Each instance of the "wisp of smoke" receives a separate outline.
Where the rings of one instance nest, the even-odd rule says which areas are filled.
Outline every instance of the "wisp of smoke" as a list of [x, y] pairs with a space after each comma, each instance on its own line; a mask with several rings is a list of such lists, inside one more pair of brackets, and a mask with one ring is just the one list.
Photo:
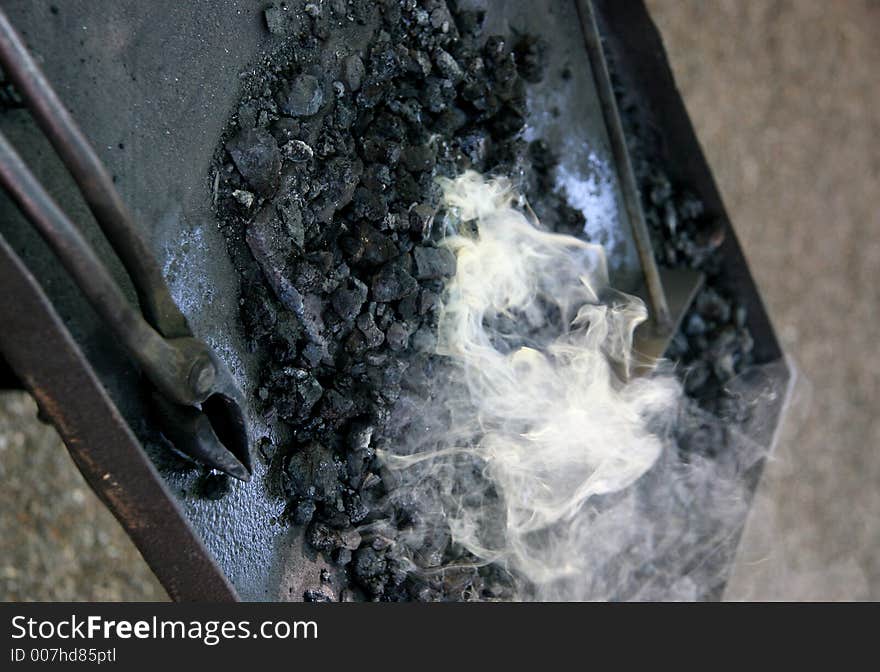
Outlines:
[[[409, 432], [406, 443], [380, 455], [401, 483], [431, 480], [440, 485], [442, 503], [433, 511], [447, 525], [453, 541], [480, 563], [500, 563], [524, 586], [519, 597], [582, 599], [615, 596], [593, 588], [605, 548], [617, 553], [622, 529], [638, 525], [635, 499], [620, 496], [657, 463], [663, 450], [663, 427], [677, 417], [681, 394], [674, 376], [660, 374], [629, 379], [634, 328], [647, 317], [640, 299], [610, 290], [603, 248], [572, 237], [549, 233], [517, 206], [517, 196], [507, 181], [467, 172], [456, 179], [441, 181], [452, 230], [442, 243], [455, 253], [458, 270], [447, 286], [439, 322], [437, 353], [446, 361], [443, 384], [417, 411], [423, 418], [423, 432]], [[442, 423], [426, 419], [443, 414]]]

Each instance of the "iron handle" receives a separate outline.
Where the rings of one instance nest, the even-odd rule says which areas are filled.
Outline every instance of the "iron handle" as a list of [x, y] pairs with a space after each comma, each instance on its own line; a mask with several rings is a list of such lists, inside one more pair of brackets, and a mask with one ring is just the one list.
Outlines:
[[166, 339], [150, 326], [141, 314], [132, 307], [82, 234], [63, 212], [27, 167], [4, 135], [0, 132], [0, 181], [19, 207], [33, 223], [92, 305], [154, 385], [171, 400], [179, 404], [190, 405], [202, 402], [211, 394], [216, 377], [216, 370], [208, 349], [202, 342], [189, 336]]
[[112, 178], [29, 53], [0, 7], [0, 62], [6, 75], [27, 102], [31, 112], [77, 184], [96, 220], [133, 281], [141, 307], [149, 322], [166, 338], [192, 336], [186, 320], [171, 296], [157, 261], [134, 225], [132, 217], [113, 185]]

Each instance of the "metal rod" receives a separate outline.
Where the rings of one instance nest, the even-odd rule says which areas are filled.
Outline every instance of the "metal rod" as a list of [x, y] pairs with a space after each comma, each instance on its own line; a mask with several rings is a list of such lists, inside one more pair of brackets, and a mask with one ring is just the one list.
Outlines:
[[638, 188], [626, 144], [626, 140], [609, 74], [593, 7], [591, 0], [576, 0], [587, 50], [620, 182], [623, 199], [641, 264], [651, 309], [651, 317], [660, 331], [670, 331], [672, 320], [665, 292], [656, 262], [643, 212]]
[[133, 280], [142, 309], [149, 322], [166, 337], [172, 338], [192, 335], [185, 318], [171, 297], [160, 268], [148, 246], [133, 224], [133, 219], [113, 185], [112, 178], [31, 56], [5, 14], [0, 7], [0, 65], [28, 105], [29, 109], [72, 175], [103, 232]]
[[210, 359], [199, 355], [197, 341], [189, 338], [174, 339], [181, 347], [177, 347], [156, 332], [131, 305], [83, 235], [67, 217], [27, 167], [4, 135], [0, 132], [0, 183], [50, 246], [98, 313], [157, 388], [177, 403], [190, 404], [203, 400], [213, 381], [213, 366]]

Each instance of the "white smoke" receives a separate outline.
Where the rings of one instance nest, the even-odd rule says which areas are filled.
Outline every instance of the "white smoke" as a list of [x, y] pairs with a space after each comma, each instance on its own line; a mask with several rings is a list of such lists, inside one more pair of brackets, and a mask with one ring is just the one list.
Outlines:
[[[603, 248], [572, 237], [545, 232], [508, 182], [468, 172], [454, 180], [442, 180], [449, 231], [442, 244], [455, 253], [458, 268], [443, 297], [435, 357], [422, 367], [427, 382], [402, 397], [396, 409], [397, 437], [378, 451], [390, 489], [388, 502], [408, 512], [393, 534], [410, 571], [429, 581], [439, 576], [456, 587], [455, 571], [493, 566], [511, 576], [516, 590], [505, 598], [546, 600], [697, 599], [719, 596], [748, 507], [749, 493], [767, 449], [745, 436], [756, 434], [706, 413], [684, 398], [676, 378], [661, 367], [648, 376], [631, 377], [633, 331], [647, 316], [642, 301], [609, 288]], [[735, 392], [740, 407], [772, 410], [780, 395], [770, 374], [741, 380]], [[381, 535], [380, 525], [363, 533]]]

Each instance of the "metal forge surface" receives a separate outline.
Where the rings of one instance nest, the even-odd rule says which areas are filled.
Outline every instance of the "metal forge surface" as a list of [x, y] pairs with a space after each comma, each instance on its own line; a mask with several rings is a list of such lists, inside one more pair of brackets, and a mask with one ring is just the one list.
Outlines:
[[[266, 29], [262, 4], [243, 1], [175, 3], [98, 3], [75, 0], [56, 9], [48, 2], [8, 1], [7, 13], [42, 61], [46, 73], [117, 178], [117, 185], [162, 259], [175, 296], [198, 334], [222, 353], [249, 397], [253, 399], [256, 364], [244, 345], [239, 319], [238, 282], [214, 219], [209, 172], [217, 142], [241, 94], [241, 82], [279, 42]], [[2, 218], [3, 233], [38, 277], [116, 404], [160, 468], [189, 521], [244, 600], [298, 599], [324, 562], [302, 544], [302, 533], [279, 521], [285, 504], [270, 492], [264, 463], [257, 459], [254, 481], [216, 502], [200, 497], [195, 475], [178, 470], [164, 458], [165, 450], [147, 417], [136, 374], [74, 290], [43, 244], [17, 214]], [[490, 2], [486, 34], [515, 29], [551, 38], [545, 79], [529, 90], [528, 135], [545, 139], [563, 159], [558, 176], [572, 206], [586, 211], [596, 239], [607, 244], [616, 284], [623, 289], [634, 289], [635, 252], [629, 239], [604, 130], [584, 52], [575, 3], [548, 3], [546, 11], [535, 11], [535, 2]], [[39, 149], [28, 157], [35, 170], [64, 201], [97, 247], [112, 256], [57, 162], [22, 112], [11, 110], [3, 113], [0, 123], [12, 141]], [[329, 38], [328, 52], [363, 44], [373, 27], [344, 23]], [[766, 362], [779, 354], [771, 330], [761, 332]], [[743, 261], [738, 283], [756, 297]], [[266, 430], [257, 412], [250, 414], [255, 437]], [[766, 322], [758, 301], [750, 319]], [[739, 250], [731, 233], [726, 240], [734, 259]], [[622, 12], [600, 7], [600, 13], [613, 19]], [[699, 152], [694, 140], [677, 151]], [[292, 11], [302, 11], [301, 3], [289, 3]], [[13, 211], [4, 199], [4, 214]], [[626, 32], [620, 22], [613, 29]]]

